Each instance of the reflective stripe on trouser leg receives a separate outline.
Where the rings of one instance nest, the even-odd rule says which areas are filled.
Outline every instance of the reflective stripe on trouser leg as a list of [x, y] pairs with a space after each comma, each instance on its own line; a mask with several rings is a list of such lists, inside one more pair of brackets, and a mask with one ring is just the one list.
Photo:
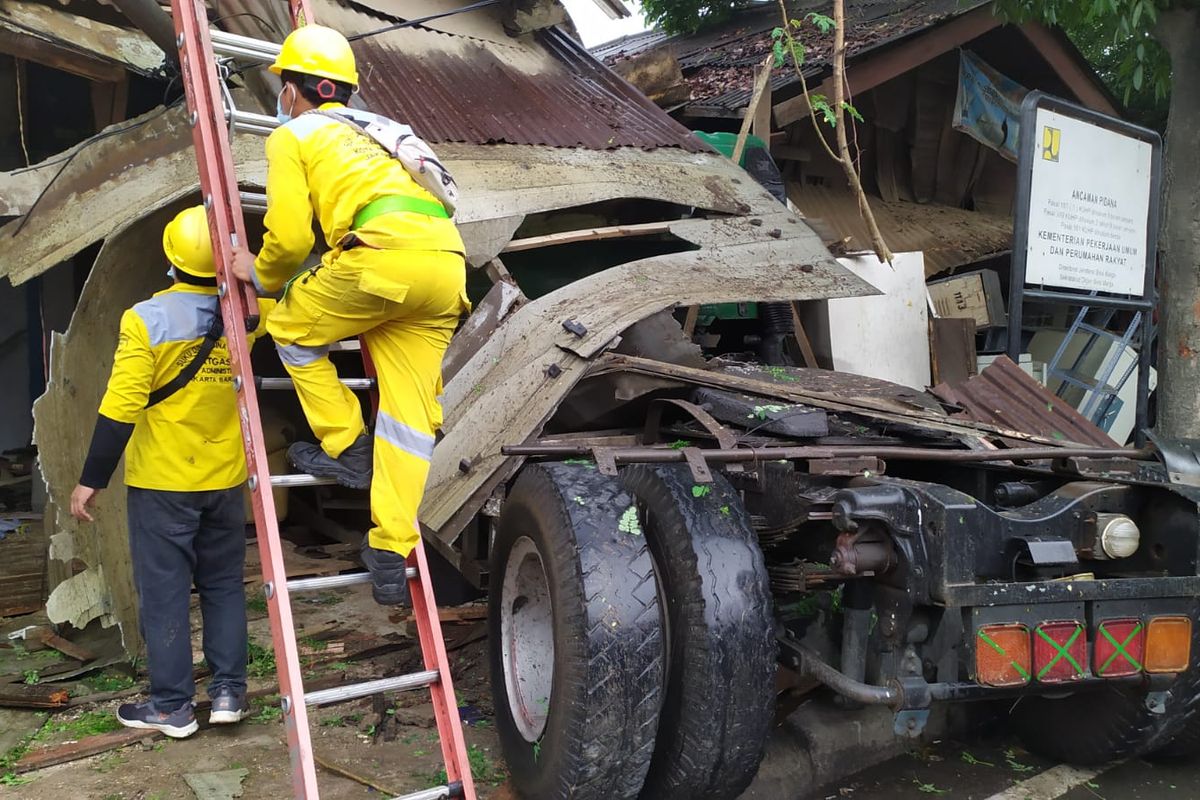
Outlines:
[[398, 319], [379, 326], [365, 335], [380, 381], [380, 410], [375, 431], [374, 472], [371, 494], [372, 515], [375, 526], [370, 532], [370, 545], [407, 556], [420, 538], [417, 515], [428, 476], [436, 427], [440, 426], [442, 415], [438, 397], [441, 391], [441, 361], [457, 322], [458, 294], [451, 300], [454, 313], [422, 318]]

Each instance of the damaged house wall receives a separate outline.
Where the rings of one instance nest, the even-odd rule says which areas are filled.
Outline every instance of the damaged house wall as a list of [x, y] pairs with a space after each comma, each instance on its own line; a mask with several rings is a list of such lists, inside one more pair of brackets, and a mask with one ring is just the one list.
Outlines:
[[[463, 189], [457, 216], [473, 266], [483, 266], [503, 250], [527, 216], [628, 198], [701, 211], [712, 218], [670, 221], [670, 233], [685, 251], [639, 260], [632, 248], [625, 264], [541, 296], [500, 321], [493, 346], [464, 359], [447, 398], [447, 440], [437, 450], [424, 519], [448, 541], [494, 485], [518, 465], [496, 455], [499, 446], [535, 436], [589, 364], [628, 326], [673, 305], [763, 297], [782, 299], [870, 293], [871, 289], [833, 261], [813, 233], [729, 161], [710, 151], [633, 89], [600, 66], [556, 30], [510, 39], [497, 19], [478, 13], [448, 24], [469, 26], [470, 36], [448, 31], [412, 30], [376, 37], [371, 42], [363, 96], [372, 108], [408, 122], [433, 142]], [[98, 500], [95, 524], [80, 527], [66, 511], [112, 362], [119, 317], [124, 309], [165, 285], [160, 232], [175, 210], [196, 201], [196, 168], [183, 112], [162, 108], [116, 126], [33, 169], [0, 175], [0, 195], [8, 199], [7, 215], [34, 212], [1, 228], [0, 274], [21, 285], [103, 240], [67, 333], [52, 337], [48, 389], [34, 407], [35, 437], [50, 495], [52, 618], [82, 625], [94, 618], [121, 630], [127, 651], [139, 647], [120, 474]], [[317, 0], [315, 16], [350, 33], [378, 28], [381, 18], [329, 0]], [[238, 136], [233, 150], [244, 187], [261, 186], [266, 175], [262, 141]], [[474, 89], [505, 97], [520, 113], [497, 114], [495, 105], [460, 103], [451, 91], [464, 74], [494, 86]], [[530, 371], [552, 356], [569, 373], [554, 383], [540, 382]], [[563, 315], [582, 319], [590, 334], [577, 342], [563, 341]], [[459, 459], [479, 456], [479, 467], [460, 481]], [[531, 389], [537, 392], [537, 407], [513, 401]], [[415, 95], [409, 85], [414, 71], [421, 71], [422, 91]], [[484, 383], [491, 395], [485, 404], [470, 387]], [[262, 107], [244, 96], [244, 108]]]

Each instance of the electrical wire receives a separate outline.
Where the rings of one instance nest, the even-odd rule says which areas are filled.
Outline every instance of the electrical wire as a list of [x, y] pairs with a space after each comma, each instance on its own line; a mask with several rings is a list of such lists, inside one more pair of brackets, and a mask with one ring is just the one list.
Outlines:
[[[95, 136], [85, 141], [74, 151], [58, 161], [50, 162], [44, 162], [38, 165], [39, 169], [49, 165], [58, 164], [61, 160], [62, 166], [47, 183], [28, 210], [23, 216], [20, 223], [10, 236], [15, 238], [25, 226], [41, 202], [45, 195], [72, 162], [76, 156], [89, 147], [109, 137], [133, 131], [158, 119], [162, 114], [167, 112], [184, 101], [182, 97], [163, 109], [160, 114], [156, 114], [127, 127], [106, 131]], [[28, 171], [31, 167], [20, 171]]]
[[473, 4], [456, 9], [398, 23], [378, 29], [349, 36], [347, 39], [352, 42], [385, 33], [406, 28], [418, 26], [424, 23], [447, 17], [469, 12], [497, 4], [502, 0], [482, 0]]
[[31, 165], [31, 160], [27, 146], [25, 131], [25, 125], [23, 109], [22, 88], [22, 82], [21, 78], [23, 70], [21, 65], [16, 57], [14, 57], [14, 73], [16, 85], [16, 102], [18, 118], [18, 134], [25, 161], [27, 167]]

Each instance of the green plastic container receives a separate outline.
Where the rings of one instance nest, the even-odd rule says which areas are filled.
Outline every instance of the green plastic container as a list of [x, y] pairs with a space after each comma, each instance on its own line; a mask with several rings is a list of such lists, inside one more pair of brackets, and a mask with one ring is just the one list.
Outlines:
[[[708, 133], [694, 130], [693, 134], [728, 158], [732, 158], [738, 135], [734, 133], [724, 132]], [[767, 144], [760, 138], [753, 135], [748, 135], [742, 157], [744, 163], [745, 152], [753, 148], [767, 149]], [[740, 161], [739, 166], [745, 166]]]

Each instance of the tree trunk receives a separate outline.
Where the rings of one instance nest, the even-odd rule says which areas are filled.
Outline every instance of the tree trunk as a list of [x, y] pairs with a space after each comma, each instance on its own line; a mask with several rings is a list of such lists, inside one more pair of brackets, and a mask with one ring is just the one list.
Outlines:
[[1164, 164], [1166, 184], [1162, 210], [1160, 278], [1160, 313], [1157, 412], [1157, 431], [1167, 437], [1200, 438], [1200, 10], [1178, 9], [1162, 12], [1154, 35], [1170, 55], [1173, 75]]

